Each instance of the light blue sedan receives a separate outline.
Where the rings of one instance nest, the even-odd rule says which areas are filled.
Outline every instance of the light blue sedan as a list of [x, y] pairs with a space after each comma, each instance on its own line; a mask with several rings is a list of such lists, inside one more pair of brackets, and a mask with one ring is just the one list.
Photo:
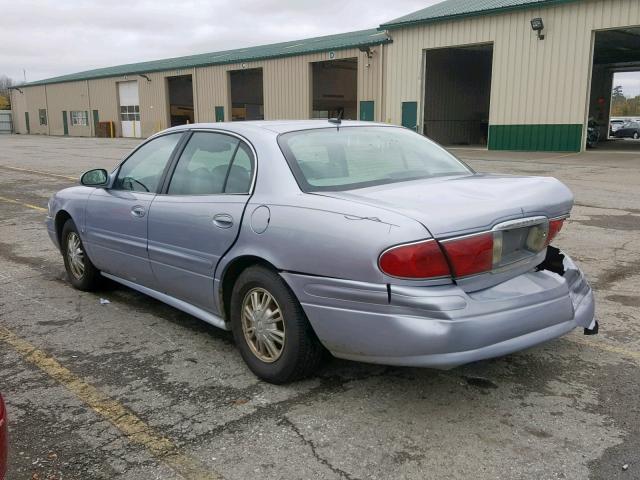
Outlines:
[[567, 187], [554, 178], [477, 174], [433, 141], [406, 129], [379, 123], [304, 121], [195, 124], [173, 128], [154, 135], [129, 154], [114, 171], [92, 170], [82, 175], [81, 185], [57, 192], [50, 201], [47, 222], [50, 238], [60, 248], [71, 284], [80, 290], [92, 290], [103, 276], [144, 293], [220, 328], [232, 330], [243, 358], [254, 373], [269, 382], [284, 383], [309, 375], [318, 365], [325, 349], [337, 357], [383, 364], [445, 368], [514, 352], [562, 335], [581, 325], [590, 334], [597, 332], [592, 291], [580, 270], [568, 256], [549, 245], [570, 213], [574, 197]]

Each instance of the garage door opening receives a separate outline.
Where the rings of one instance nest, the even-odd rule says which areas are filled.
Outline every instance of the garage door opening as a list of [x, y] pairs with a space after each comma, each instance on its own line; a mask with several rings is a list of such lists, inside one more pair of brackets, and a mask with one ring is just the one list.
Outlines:
[[192, 75], [181, 75], [183, 76], [167, 77], [169, 96], [169, 106], [170, 126], [184, 125], [195, 122], [194, 111]]
[[587, 146], [602, 149], [640, 151], [640, 27], [595, 32], [595, 36], [588, 120], [585, 128]]
[[312, 63], [312, 118], [337, 118], [341, 115], [342, 119], [357, 119], [357, 78], [358, 58], [349, 58], [348, 59], [332, 60]]
[[242, 70], [230, 71], [229, 75], [231, 102], [232, 121], [255, 120], [264, 120], [263, 81], [263, 72], [261, 68], [255, 68]]
[[479, 146], [486, 147], [488, 139], [493, 47], [492, 43], [468, 46], [427, 50], [425, 54], [425, 79], [423, 133], [441, 144], [449, 146]]

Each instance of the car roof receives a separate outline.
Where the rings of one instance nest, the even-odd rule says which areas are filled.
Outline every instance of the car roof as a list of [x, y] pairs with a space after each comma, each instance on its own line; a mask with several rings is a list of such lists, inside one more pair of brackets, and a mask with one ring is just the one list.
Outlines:
[[[251, 131], [266, 131], [278, 134], [294, 131], [318, 129], [319, 128], [336, 128], [335, 124], [330, 122], [326, 119], [316, 119], [312, 120], [291, 120], [251, 121], [222, 122], [210, 123], [196, 123], [178, 126], [166, 130], [163, 132], [197, 129], [219, 129], [242, 134]], [[340, 127], [360, 126], [397, 127], [389, 124], [365, 121], [342, 120]]]

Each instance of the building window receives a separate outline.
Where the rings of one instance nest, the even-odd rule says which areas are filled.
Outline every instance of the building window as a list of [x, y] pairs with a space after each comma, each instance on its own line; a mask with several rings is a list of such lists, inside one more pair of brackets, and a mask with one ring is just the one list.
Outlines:
[[42, 125], [47, 125], [47, 114], [46, 109], [39, 109], [39, 124]]
[[71, 111], [71, 122], [72, 126], [88, 126], [88, 115], [86, 111]]
[[121, 121], [140, 121], [140, 116], [139, 105], [130, 105], [128, 106], [120, 106], [120, 117]]

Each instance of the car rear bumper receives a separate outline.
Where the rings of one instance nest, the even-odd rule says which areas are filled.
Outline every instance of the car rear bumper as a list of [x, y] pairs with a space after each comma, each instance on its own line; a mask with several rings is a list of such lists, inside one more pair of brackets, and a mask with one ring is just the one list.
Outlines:
[[546, 270], [529, 272], [487, 289], [468, 294], [455, 284], [433, 287], [402, 287], [381, 285], [287, 273], [282, 274], [296, 294], [321, 342], [337, 357], [366, 362], [393, 365], [451, 368], [462, 364], [503, 355], [527, 348], [563, 335], [577, 327], [592, 328], [594, 324], [594, 302], [592, 290], [581, 272], [569, 257], [565, 255], [563, 276]]

